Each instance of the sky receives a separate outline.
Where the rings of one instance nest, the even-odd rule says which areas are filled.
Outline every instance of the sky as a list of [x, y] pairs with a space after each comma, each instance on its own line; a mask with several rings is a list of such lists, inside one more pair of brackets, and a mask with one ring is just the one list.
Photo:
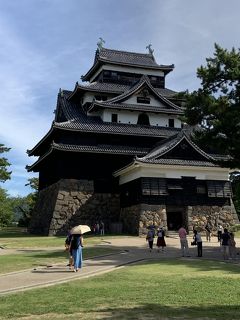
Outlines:
[[92, 66], [99, 36], [105, 39], [105, 48], [129, 51], [147, 53], [146, 45], [152, 44], [156, 61], [160, 64], [175, 64], [175, 69], [166, 77], [166, 87], [178, 91], [188, 90], [192, 91], [198, 88], [200, 83], [196, 76], [196, 70], [201, 65], [205, 65], [206, 59], [214, 54], [214, 42], [227, 49], [239, 48], [240, 21], [239, 17], [240, 7], [240, 0], [204, 0], [198, 1], [186, 0], [43, 0], [0, 0], [0, 38], [1, 42], [0, 57], [0, 143], [11, 148], [10, 152], [0, 155], [7, 158], [11, 164], [10, 168], [12, 175], [11, 180], [0, 184], [11, 196], [26, 196], [31, 190], [25, 185], [28, 179], [37, 175], [26, 171], [25, 166], [34, 163], [38, 158], [27, 156], [26, 149], [32, 149], [38, 142], [50, 129], [54, 116], [53, 112], [56, 106], [56, 100], [59, 89], [73, 90], [76, 82], [81, 82], [80, 78]]

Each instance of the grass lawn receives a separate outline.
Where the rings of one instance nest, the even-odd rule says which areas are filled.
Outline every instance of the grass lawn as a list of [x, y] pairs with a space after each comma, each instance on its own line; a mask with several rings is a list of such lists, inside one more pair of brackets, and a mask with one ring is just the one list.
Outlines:
[[[66, 236], [36, 236], [28, 233], [22, 228], [18, 228], [8, 228], [0, 229], [0, 246], [8, 249], [31, 248], [45, 248], [64, 247]], [[84, 237], [85, 240], [88, 245], [95, 245], [100, 243], [103, 241], [107, 241], [112, 238], [125, 237], [121, 235], [113, 235], [97, 236], [90, 234], [85, 234]]]
[[[17, 249], [17, 251], [10, 254], [6, 254], [0, 255], [0, 274], [27, 269], [59, 263], [67, 263], [68, 259], [68, 252], [66, 252], [64, 246], [66, 237], [62, 236], [38, 236], [27, 234], [23, 228], [5, 228], [0, 231], [0, 244], [3, 248], [10, 249]], [[90, 235], [84, 235], [84, 244], [83, 257], [84, 259], [99, 255], [102, 255], [115, 252], [117, 251], [113, 249], [95, 246], [99, 244], [110, 241], [113, 236], [108, 235], [103, 237]]]
[[240, 278], [239, 266], [216, 261], [170, 259], [159, 262], [150, 262], [142, 264], [129, 266], [122, 269], [99, 276], [41, 289], [37, 289], [0, 298], [0, 306], [1, 310], [0, 319], [40, 319], [56, 320], [61, 319], [75, 319], [92, 320], [98, 319], [107, 320], [138, 319], [142, 320], [191, 319], [240, 319], [240, 310], [239, 306], [240, 290], [239, 282]]
[[[24, 251], [20, 254], [0, 255], [0, 274], [27, 269], [35, 268], [38, 266], [45, 266], [53, 264], [62, 263], [68, 263], [68, 252], [61, 250], [52, 251], [52, 250], [47, 251], [43, 250], [32, 250], [31, 252], [22, 250]], [[108, 248], [100, 247], [84, 247], [83, 254], [83, 259], [89, 258], [95, 256], [103, 255], [111, 253], [116, 252], [116, 250]]]

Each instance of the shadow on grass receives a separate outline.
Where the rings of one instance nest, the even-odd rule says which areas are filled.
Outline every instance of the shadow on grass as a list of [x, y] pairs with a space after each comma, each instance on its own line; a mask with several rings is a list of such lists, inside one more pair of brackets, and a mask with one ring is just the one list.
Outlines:
[[226, 272], [235, 274], [239, 274], [239, 265], [218, 261], [205, 260], [191, 259], [179, 259], [169, 258], [171, 259], [166, 259], [159, 261], [149, 261], [140, 262], [141, 266], [143, 264], [158, 264], [169, 266], [184, 266], [189, 268], [189, 267], [199, 272], [218, 271]]
[[[97, 247], [83, 247], [83, 260], [90, 259], [94, 259], [95, 266], [116, 266], [117, 269], [120, 266], [127, 265], [129, 266], [137, 264], [157, 264], [173, 266], [181, 266], [179, 265], [190, 267], [198, 271], [206, 272], [209, 271], [226, 271], [233, 274], [239, 274], [239, 261], [221, 261], [221, 255], [216, 251], [219, 251], [219, 247], [212, 247], [205, 250], [205, 255], [207, 253], [207, 257], [197, 258], [193, 253], [191, 258], [185, 258], [179, 257], [179, 249], [172, 248], [175, 254], [175, 256], [166, 254], [152, 253], [151, 254], [144, 248], [132, 247], [120, 253], [118, 248], [108, 245], [109, 246]], [[26, 253], [37, 260], [42, 259], [53, 259], [63, 258], [68, 259], [68, 252], [64, 250], [60, 251], [59, 250], [53, 251], [46, 251], [26, 250]], [[137, 253], [136, 256], [132, 255], [130, 259], [128, 258], [131, 253]], [[172, 249], [168, 248], [169, 252]], [[195, 253], [194, 249], [191, 250]]]
[[[49, 259], [60, 258], [64, 258], [68, 259], [69, 253], [69, 252], [65, 250], [59, 251], [44, 251], [38, 250], [40, 251], [34, 250], [23, 250], [23, 252], [28, 253], [34, 258], [39, 259]], [[103, 248], [94, 247], [90, 248], [84, 248], [83, 253], [83, 259], [88, 259], [92, 257], [104, 255], [110, 255], [115, 253], [115, 254], [119, 252], [119, 250], [107, 248]]]
[[[153, 304], [149, 303], [139, 307], [129, 308], [110, 308], [102, 309], [98, 311], [92, 310], [97, 316], [96, 319], [107, 320], [140, 320], [138, 319], [147, 320], [159, 320], [176, 319], [186, 320], [187, 319], [200, 319], [204, 320], [211, 319], [240, 319], [240, 312], [239, 305], [232, 305], [221, 306], [217, 305], [205, 306], [202, 305], [189, 307], [189, 306], [176, 307], [172, 306], [166, 306], [159, 304]], [[159, 296], [159, 300], [161, 299]]]

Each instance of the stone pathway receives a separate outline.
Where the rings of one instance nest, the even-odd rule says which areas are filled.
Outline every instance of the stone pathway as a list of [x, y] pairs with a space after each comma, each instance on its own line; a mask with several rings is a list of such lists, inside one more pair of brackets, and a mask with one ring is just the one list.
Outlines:
[[[181, 256], [180, 246], [178, 237], [167, 237], [166, 240], [167, 245], [166, 252], [157, 252], [156, 248], [151, 252], [149, 252], [145, 238], [134, 237], [118, 238], [105, 241], [103, 236], [101, 246], [110, 247], [119, 250], [119, 253], [112, 254], [85, 260], [83, 268], [77, 273], [71, 272], [65, 264], [58, 264], [47, 267], [39, 267], [29, 270], [27, 270], [0, 275], [0, 295], [26, 290], [38, 287], [42, 287], [89, 277], [112, 271], [123, 266], [145, 260], [159, 260], [172, 258], [177, 259], [190, 259]], [[190, 247], [190, 252], [191, 258], [198, 259], [222, 260], [222, 255], [219, 244], [215, 238], [209, 243], [203, 242], [203, 258], [197, 258], [196, 255], [197, 251], [196, 247]], [[230, 260], [226, 262], [238, 264], [240, 267], [240, 256], [238, 255], [238, 259], [234, 261]], [[189, 243], [193, 240], [190, 236]], [[240, 243], [237, 240], [238, 248]], [[7, 250], [4, 252], [6, 255]]]

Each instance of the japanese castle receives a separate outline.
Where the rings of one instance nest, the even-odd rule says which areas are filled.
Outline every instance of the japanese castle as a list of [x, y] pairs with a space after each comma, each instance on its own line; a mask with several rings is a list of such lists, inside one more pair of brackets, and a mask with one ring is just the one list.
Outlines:
[[139, 53], [115, 50], [104, 48], [102, 39], [98, 44], [92, 67], [81, 78], [81, 83], [77, 83], [72, 91], [60, 89], [57, 98], [55, 117], [49, 130], [33, 149], [28, 150], [28, 156], [38, 156], [36, 163], [26, 167], [28, 171], [39, 172], [39, 196], [29, 228], [30, 232], [47, 235], [65, 234], [67, 229], [77, 224], [93, 224], [98, 221], [104, 221], [107, 232], [122, 232], [138, 235], [145, 234], [150, 225], [161, 226], [170, 231], [176, 230], [182, 225], [191, 231], [194, 226], [203, 227], [209, 220], [214, 229], [218, 223], [229, 225], [239, 222], [233, 205], [228, 169], [220, 167], [216, 162], [222, 156], [205, 153], [191, 139], [191, 132], [181, 123], [181, 116], [184, 112], [183, 102], [173, 90], [168, 89], [165, 85], [166, 76], [174, 70], [174, 65], [157, 64], [150, 44], [147, 53]]

